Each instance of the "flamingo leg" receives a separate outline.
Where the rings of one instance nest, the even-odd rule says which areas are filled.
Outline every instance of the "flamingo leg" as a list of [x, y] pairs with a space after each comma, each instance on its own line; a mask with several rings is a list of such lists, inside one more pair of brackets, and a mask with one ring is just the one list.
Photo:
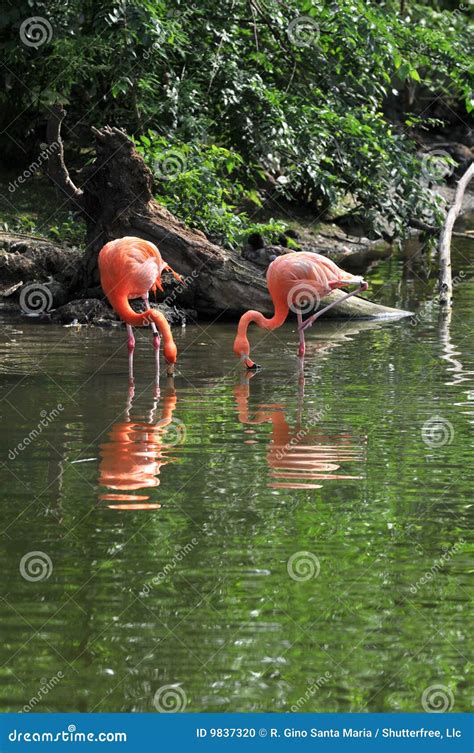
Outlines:
[[130, 423], [130, 413], [132, 406], [133, 399], [135, 394], [135, 389], [133, 379], [129, 382], [128, 399], [126, 404], [125, 413], [126, 420]]
[[[156, 375], [156, 381], [159, 382], [159, 355], [161, 339], [157, 328], [154, 322], [151, 322], [151, 326], [153, 335], [153, 346], [155, 353]], [[147, 309], [149, 308], [149, 297], [148, 293], [143, 296], [143, 300], [145, 304]]]
[[367, 283], [363, 283], [362, 285], [355, 290], [347, 294], [338, 300], [335, 301], [325, 307], [307, 319], [301, 326], [303, 332], [311, 326], [317, 318], [337, 304], [339, 304], [343, 301], [357, 294], [358, 293], [367, 289]]
[[132, 386], [134, 381], [133, 372], [133, 357], [135, 345], [135, 340], [133, 332], [131, 325], [127, 324], [128, 344], [128, 352], [129, 374], [129, 382]]
[[297, 316], [298, 323], [299, 343], [298, 355], [299, 361], [299, 371], [300, 379], [304, 378], [304, 364], [305, 346], [305, 342], [303, 324], [303, 320], [302, 316], [301, 311], [297, 311]]

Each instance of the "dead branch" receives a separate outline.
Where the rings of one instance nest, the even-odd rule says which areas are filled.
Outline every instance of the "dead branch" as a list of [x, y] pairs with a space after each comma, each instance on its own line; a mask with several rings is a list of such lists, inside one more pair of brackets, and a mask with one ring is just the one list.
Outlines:
[[452, 279], [451, 256], [451, 240], [455, 221], [461, 211], [465, 190], [470, 181], [474, 176], [474, 162], [464, 174], [457, 185], [454, 201], [447, 215], [446, 220], [441, 232], [438, 245], [439, 251], [439, 301], [440, 305], [448, 307], [452, 306]]
[[51, 109], [51, 115], [47, 124], [48, 161], [47, 170], [48, 176], [60, 189], [81, 211], [84, 209], [83, 196], [83, 192], [72, 181], [65, 163], [64, 156], [64, 148], [61, 136], [61, 125], [66, 113], [62, 105], [56, 104]]

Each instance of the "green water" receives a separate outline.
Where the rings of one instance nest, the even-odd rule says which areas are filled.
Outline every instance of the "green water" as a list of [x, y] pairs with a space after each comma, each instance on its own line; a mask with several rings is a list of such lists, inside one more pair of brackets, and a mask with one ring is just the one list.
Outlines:
[[297, 339], [292, 322], [273, 333], [252, 331], [253, 354], [264, 369], [247, 382], [231, 352], [235, 325], [218, 322], [176, 331], [180, 368], [172, 385], [162, 376], [160, 395], [153, 388], [153, 353], [148, 332], [137, 332], [135, 395], [128, 393], [125, 331], [43, 326], [26, 319], [4, 323], [1, 335], [2, 412], [1, 599], [1, 711], [152, 711], [169, 702], [193, 711], [423, 711], [422, 694], [441, 684], [441, 703], [455, 711], [472, 710], [469, 686], [468, 551], [472, 513], [472, 464], [474, 277], [472, 242], [456, 242], [455, 274], [463, 273], [455, 289], [455, 307], [450, 320], [439, 320], [429, 261], [390, 259], [370, 273], [372, 296], [417, 312], [417, 318], [394, 323], [320, 322], [309, 332], [304, 386], [298, 382], [296, 358]]

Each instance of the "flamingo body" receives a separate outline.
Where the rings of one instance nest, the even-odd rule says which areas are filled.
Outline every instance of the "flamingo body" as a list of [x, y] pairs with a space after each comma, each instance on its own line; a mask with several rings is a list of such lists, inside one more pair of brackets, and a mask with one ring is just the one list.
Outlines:
[[258, 368], [250, 358], [250, 347], [247, 335], [248, 326], [252, 322], [265, 329], [272, 330], [282, 326], [291, 310], [297, 313], [300, 344], [298, 355], [303, 358], [305, 350], [304, 331], [325, 311], [340, 301], [330, 304], [303, 322], [301, 308], [315, 308], [323, 298], [335, 289], [354, 284], [360, 285], [356, 290], [347, 294], [346, 298], [368, 287], [361, 277], [353, 275], [341, 269], [331, 260], [319, 254], [308, 252], [293, 252], [276, 258], [269, 266], [266, 275], [268, 287], [274, 306], [274, 316], [268, 319], [256, 311], [248, 311], [240, 319], [237, 335], [234, 342], [234, 351], [248, 368]]
[[306, 289], [313, 292], [315, 299], [321, 299], [330, 293], [334, 288], [360, 281], [360, 277], [355, 277], [341, 269], [331, 260], [319, 254], [308, 252], [295, 252], [278, 257], [270, 264], [267, 274], [267, 284], [273, 300], [277, 300], [283, 296], [286, 301], [287, 307], [294, 303], [300, 289], [298, 283], [303, 283]]
[[[149, 291], [163, 290], [161, 279], [162, 272], [169, 269], [176, 279], [181, 280], [180, 276], [163, 260], [157, 247], [152, 243], [139, 238], [127, 236], [107, 243], [100, 251], [98, 261], [101, 284], [105, 294], [111, 305], [127, 325], [128, 335], [129, 361], [130, 378], [133, 379], [133, 353], [135, 342], [131, 326], [144, 326], [151, 324], [153, 336], [157, 367], [159, 366], [160, 333], [163, 337], [165, 357], [170, 367], [176, 362], [177, 351], [167, 319], [159, 312], [149, 307]], [[142, 313], [136, 313], [129, 304], [129, 300], [142, 297], [148, 310]]]

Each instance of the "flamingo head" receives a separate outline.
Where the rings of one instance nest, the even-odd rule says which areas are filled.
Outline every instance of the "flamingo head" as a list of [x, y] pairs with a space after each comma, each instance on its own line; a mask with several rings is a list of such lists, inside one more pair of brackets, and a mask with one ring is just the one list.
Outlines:
[[362, 292], [368, 289], [368, 283], [360, 276], [348, 275], [347, 278], [333, 280], [328, 283], [330, 290], [339, 289], [346, 287], [350, 285], [358, 285], [361, 289]]
[[260, 368], [260, 366], [253, 362], [250, 358], [250, 345], [247, 337], [243, 334], [237, 334], [234, 343], [233, 348], [234, 352], [248, 370], [256, 370]]

